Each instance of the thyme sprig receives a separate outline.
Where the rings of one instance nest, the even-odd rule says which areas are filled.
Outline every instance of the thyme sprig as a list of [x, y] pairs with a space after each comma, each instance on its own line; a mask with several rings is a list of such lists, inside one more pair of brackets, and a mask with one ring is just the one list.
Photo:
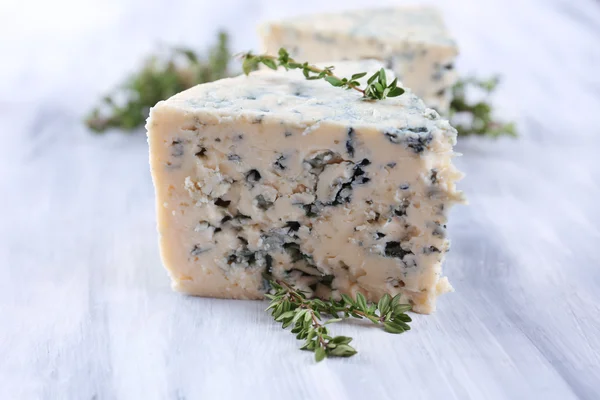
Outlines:
[[206, 58], [201, 58], [191, 49], [178, 47], [170, 49], [166, 57], [152, 56], [146, 60], [141, 71], [131, 76], [112, 93], [104, 97], [100, 105], [90, 112], [85, 121], [88, 127], [95, 132], [100, 133], [112, 128], [116, 128], [126, 131], [132, 131], [144, 125], [150, 108], [160, 101], [168, 98], [182, 91], [201, 83], [209, 82], [229, 76], [228, 64], [230, 60], [229, 41], [227, 33], [222, 31], [218, 33], [217, 42], [211, 47]]
[[[488, 102], [489, 97], [497, 87], [500, 81], [499, 76], [495, 76], [488, 79], [480, 79], [473, 77], [468, 77], [460, 79], [452, 88], [452, 99], [450, 107], [450, 120], [460, 136], [476, 135], [496, 138], [503, 135], [517, 137], [515, 124], [498, 121], [494, 119], [492, 105]], [[483, 99], [479, 101], [469, 101], [468, 96], [468, 92], [474, 90], [484, 95]]]
[[[407, 304], [400, 304], [400, 294], [392, 298], [389, 294], [385, 294], [377, 304], [369, 304], [361, 293], [357, 293], [356, 300], [347, 295], [343, 294], [340, 300], [323, 300], [316, 298], [307, 298], [304, 292], [281, 280], [271, 280], [272, 293], [265, 296], [272, 301], [266, 311], [271, 310], [271, 314], [277, 322], [282, 323], [282, 328], [292, 327], [291, 332], [295, 334], [297, 339], [305, 341], [301, 349], [315, 352], [315, 359], [318, 363], [326, 357], [350, 357], [358, 352], [350, 344], [352, 338], [344, 336], [331, 336], [329, 330], [326, 325], [351, 317], [361, 319], [365, 318], [378, 325], [383, 325], [385, 331], [396, 334], [404, 332], [410, 329], [411, 318], [404, 313], [412, 308]], [[331, 317], [324, 321], [323, 315]]]
[[258, 67], [261, 63], [271, 69], [275, 70], [282, 66], [285, 70], [296, 69], [300, 69], [307, 80], [312, 80], [323, 79], [333, 86], [360, 92], [365, 100], [381, 100], [390, 97], [396, 97], [401, 95], [406, 91], [401, 87], [397, 86], [399, 80], [395, 79], [388, 85], [385, 70], [382, 68], [378, 71], [368, 78], [366, 87], [361, 89], [361, 83], [357, 80], [367, 75], [367, 72], [363, 72], [354, 74], [349, 78], [341, 78], [333, 74], [334, 66], [329, 66], [322, 68], [312, 65], [307, 62], [298, 62], [291, 57], [286, 49], [280, 48], [277, 56], [265, 54], [261, 55], [255, 55], [250, 52], [241, 54], [243, 72], [247, 75]]

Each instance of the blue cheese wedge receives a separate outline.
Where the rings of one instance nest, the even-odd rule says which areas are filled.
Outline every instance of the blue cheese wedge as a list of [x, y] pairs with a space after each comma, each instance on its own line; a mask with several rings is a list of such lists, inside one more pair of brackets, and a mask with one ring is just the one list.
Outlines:
[[331, 60], [356, 60], [371, 58], [382, 60], [406, 86], [425, 101], [428, 107], [434, 108], [443, 114], [447, 114], [451, 98], [451, 88], [457, 80], [457, 75], [454, 69], [454, 60], [458, 53], [455, 42], [446, 29], [439, 13], [431, 7], [401, 7], [388, 9], [357, 10], [334, 14], [309, 15], [265, 23], [259, 28], [263, 50], [275, 55], [280, 47], [285, 47], [292, 56], [301, 61], [320, 62]]
[[[285, 280], [310, 294], [326, 298], [344, 293], [354, 296], [360, 292], [375, 302], [385, 293], [401, 295], [417, 312], [432, 313], [438, 295], [452, 289], [440, 271], [449, 244], [446, 233], [446, 212], [463, 197], [454, 184], [462, 176], [452, 164], [457, 131], [409, 90], [400, 97], [378, 101], [365, 101], [357, 91], [335, 88], [323, 81], [308, 81], [297, 71], [261, 71], [250, 74], [196, 86], [154, 106], [147, 123], [151, 170], [155, 188], [162, 260], [171, 277], [174, 289], [191, 295], [260, 300], [270, 288], [265, 276]], [[358, 69], [374, 72], [382, 66], [377, 62], [353, 62], [349, 73]], [[343, 62], [335, 71], [349, 70]]]

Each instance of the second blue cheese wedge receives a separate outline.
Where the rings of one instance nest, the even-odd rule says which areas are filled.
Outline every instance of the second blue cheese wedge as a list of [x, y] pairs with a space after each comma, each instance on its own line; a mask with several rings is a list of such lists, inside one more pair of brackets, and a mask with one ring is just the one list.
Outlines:
[[[380, 101], [364, 101], [359, 92], [333, 87], [322, 80], [308, 81], [297, 71], [262, 71], [200, 85], [155, 105], [147, 122], [151, 168], [156, 194], [161, 254], [175, 289], [193, 295], [259, 300], [270, 288], [264, 277], [285, 280], [312, 295], [326, 297], [362, 293], [375, 302], [385, 293], [402, 294], [403, 301], [411, 303], [416, 312], [432, 313], [438, 295], [452, 289], [440, 269], [449, 244], [446, 234], [446, 215], [451, 205], [462, 199], [454, 184], [461, 176], [452, 163], [456, 130], [409, 91], [399, 97]], [[380, 63], [352, 63], [352, 69], [376, 71]], [[336, 71], [348, 70], [341, 64]]]
[[284, 47], [299, 61], [321, 62], [331, 60], [356, 60], [371, 58], [382, 60], [396, 75], [403, 83], [424, 100], [428, 107], [434, 108], [443, 114], [447, 114], [451, 98], [451, 88], [457, 80], [453, 62], [458, 53], [456, 43], [446, 29], [439, 13], [431, 7], [400, 7], [389, 9], [358, 10], [332, 14], [321, 14], [304, 16], [265, 23], [260, 29], [263, 51], [276, 55], [279, 48]]

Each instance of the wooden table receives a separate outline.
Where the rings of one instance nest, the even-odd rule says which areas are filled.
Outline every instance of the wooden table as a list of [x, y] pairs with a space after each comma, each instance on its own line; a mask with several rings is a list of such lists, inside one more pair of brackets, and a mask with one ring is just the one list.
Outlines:
[[224, 0], [217, 2], [136, 0], [21, 2], [9, 1], [0, 6], [0, 137], [0, 399], [432, 399], [600, 399], [600, 228], [600, 3], [596, 0], [476, 0], [438, 1], [461, 47], [460, 71], [502, 74], [505, 79], [495, 101], [502, 114], [519, 121], [519, 140], [460, 140], [458, 165], [468, 175], [460, 185], [472, 203], [452, 210], [450, 229], [453, 245], [444, 269], [457, 291], [441, 299], [438, 312], [431, 316], [415, 315], [413, 330], [399, 337], [355, 324], [339, 324], [335, 332], [355, 337], [358, 356], [314, 364], [310, 354], [296, 350], [299, 343], [264, 314], [265, 303], [192, 298], [171, 292], [157, 249], [153, 192], [147, 164], [147, 149], [144, 133], [94, 136], [81, 125], [81, 117], [103, 91], [112, 86], [160, 41], [204, 48], [220, 25], [233, 32], [235, 50], [256, 48], [255, 24], [265, 19], [301, 12], [365, 6], [362, 2], [304, 0], [300, 2]]

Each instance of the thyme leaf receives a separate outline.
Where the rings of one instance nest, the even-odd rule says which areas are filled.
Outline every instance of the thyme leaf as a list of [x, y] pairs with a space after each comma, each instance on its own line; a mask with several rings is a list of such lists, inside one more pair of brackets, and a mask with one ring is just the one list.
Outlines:
[[206, 57], [202, 58], [191, 49], [179, 47], [170, 49], [166, 57], [152, 56], [145, 61], [141, 71], [131, 76], [111, 93], [103, 98], [100, 104], [89, 113], [85, 120], [87, 126], [96, 133], [102, 133], [109, 129], [116, 128], [125, 131], [132, 131], [143, 126], [151, 108], [158, 102], [196, 85], [220, 79], [230, 75], [228, 68], [230, 57], [228, 33], [222, 31], [218, 33], [216, 43], [210, 48]]
[[[283, 328], [292, 327], [291, 331], [300, 340], [305, 340], [300, 349], [314, 352], [316, 362], [320, 361], [327, 357], [350, 357], [358, 352], [349, 343], [354, 339], [343, 336], [332, 336], [326, 325], [350, 318], [367, 319], [377, 325], [381, 325], [386, 332], [395, 334], [402, 333], [410, 329], [411, 318], [405, 313], [412, 308], [407, 304], [400, 304], [400, 294], [393, 297], [386, 293], [377, 303], [369, 304], [364, 296], [359, 292], [355, 299], [343, 293], [340, 300], [323, 300], [316, 298], [307, 298], [305, 293], [285, 281], [277, 280], [270, 280], [272, 291], [265, 296], [271, 301], [266, 311], [270, 311], [275, 321], [281, 323]], [[324, 322], [324, 316], [330, 317]]]

